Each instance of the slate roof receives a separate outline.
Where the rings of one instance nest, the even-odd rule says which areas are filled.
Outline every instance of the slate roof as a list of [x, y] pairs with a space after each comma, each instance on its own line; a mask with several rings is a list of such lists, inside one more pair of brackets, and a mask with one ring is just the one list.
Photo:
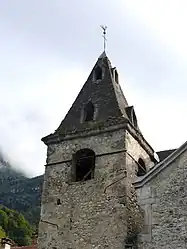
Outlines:
[[[128, 119], [125, 109], [128, 105], [127, 101], [124, 96], [119, 84], [115, 82], [113, 75], [113, 70], [110, 62], [108, 58], [104, 52], [98, 59], [89, 76], [86, 82], [82, 88], [72, 106], [57, 130], [61, 132], [72, 132], [75, 130], [83, 129], [87, 128], [92, 129], [103, 123], [110, 125], [119, 123]], [[85, 106], [90, 100], [96, 108], [97, 114], [95, 121], [90, 124], [88, 121], [88, 123], [80, 122], [81, 118], [81, 112]], [[103, 78], [99, 81], [94, 80], [94, 71], [98, 66], [102, 68], [103, 74]]]
[[162, 161], [166, 158], [177, 149], [169, 149], [171, 150], [167, 150], [156, 152], [160, 160], [161, 161]]
[[[67, 134], [74, 134], [82, 131], [89, 130], [94, 130], [102, 127], [106, 127], [127, 122], [130, 121], [126, 111], [128, 104], [126, 99], [118, 82], [115, 81], [114, 76], [114, 72], [115, 68], [112, 68], [111, 64], [104, 51], [98, 59], [89, 76], [82, 88], [73, 104], [65, 117], [57, 129], [54, 134]], [[96, 108], [96, 116], [94, 121], [90, 122], [81, 122], [81, 118], [82, 112], [85, 106], [90, 100]], [[102, 70], [102, 76], [103, 76], [101, 80], [94, 80], [94, 74], [97, 67], [100, 67]], [[43, 142], [48, 137], [54, 135], [52, 134], [42, 139]]]

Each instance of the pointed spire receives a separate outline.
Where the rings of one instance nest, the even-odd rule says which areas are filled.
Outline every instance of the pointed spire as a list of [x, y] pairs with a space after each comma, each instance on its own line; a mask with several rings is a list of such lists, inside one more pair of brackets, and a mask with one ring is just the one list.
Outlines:
[[105, 50], [99, 57], [99, 59], [102, 59], [107, 57]]
[[[109, 60], [104, 51], [97, 61], [90, 74], [86, 82], [77, 97], [71, 108], [58, 128], [57, 132], [65, 134], [70, 134], [80, 132], [87, 130], [94, 130], [102, 127], [106, 127], [128, 121], [128, 117], [126, 111], [128, 104], [124, 96], [120, 86], [115, 77], [115, 68], [112, 68]], [[93, 108], [89, 109], [90, 105]], [[88, 119], [84, 117], [89, 117], [89, 121]]]

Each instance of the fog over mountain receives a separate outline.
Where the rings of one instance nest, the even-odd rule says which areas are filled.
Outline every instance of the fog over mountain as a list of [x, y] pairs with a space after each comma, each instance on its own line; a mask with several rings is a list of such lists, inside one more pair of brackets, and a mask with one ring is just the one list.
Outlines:
[[[29, 176], [43, 175], [46, 156], [46, 146], [39, 140], [44, 136], [53, 132], [58, 126], [73, 102], [88, 76], [97, 59], [103, 50], [103, 40], [100, 24], [108, 25], [107, 36], [107, 54], [113, 65], [117, 67], [119, 75], [119, 82], [130, 105], [134, 105], [140, 128], [144, 136], [156, 151], [179, 147], [186, 140], [185, 133], [187, 123], [186, 114], [187, 98], [187, 34], [186, 27], [187, 17], [186, 12], [187, 2], [182, 0], [177, 1], [167, 0], [152, 1], [148, 0], [119, 0], [111, 1], [105, 0], [101, 1], [73, 0], [66, 1], [60, 0], [34, 0], [30, 1], [20, 0], [14, 1], [13, 0], [0, 1], [0, 84], [1, 88], [0, 109], [1, 118], [0, 127], [0, 147], [11, 165], [21, 170]], [[180, 129], [176, 129], [180, 122]]]

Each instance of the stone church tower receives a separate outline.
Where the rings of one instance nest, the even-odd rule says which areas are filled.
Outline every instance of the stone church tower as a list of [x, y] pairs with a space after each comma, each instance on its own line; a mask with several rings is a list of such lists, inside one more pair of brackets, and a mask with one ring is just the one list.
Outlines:
[[38, 241], [40, 249], [82, 249], [103, 248], [114, 249], [137, 248], [137, 236], [142, 225], [142, 212], [137, 204], [135, 191], [132, 183], [136, 180], [136, 178], [143, 175], [155, 164], [154, 151], [144, 138], [139, 128], [133, 106], [129, 106], [119, 84], [118, 74], [116, 68], [113, 68], [109, 60], [104, 52], [98, 59], [81, 91], [67, 114], [55, 132], [41, 139], [47, 146], [47, 165], [46, 163], [41, 209], [41, 218], [39, 226], [39, 237]]

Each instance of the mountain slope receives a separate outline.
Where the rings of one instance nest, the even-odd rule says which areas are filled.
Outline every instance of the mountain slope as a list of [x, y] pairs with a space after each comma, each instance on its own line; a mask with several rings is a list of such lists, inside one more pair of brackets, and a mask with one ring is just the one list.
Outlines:
[[41, 196], [43, 180], [43, 175], [36, 177], [32, 178], [28, 178], [22, 174], [13, 169], [9, 163], [5, 161], [0, 152], [0, 203], [9, 208], [21, 212], [30, 223], [37, 227], [38, 221], [39, 221]]

